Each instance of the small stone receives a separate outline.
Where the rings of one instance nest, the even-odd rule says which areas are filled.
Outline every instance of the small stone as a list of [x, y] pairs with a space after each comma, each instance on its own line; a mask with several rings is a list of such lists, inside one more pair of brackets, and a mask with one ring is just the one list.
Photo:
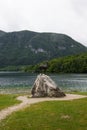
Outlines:
[[65, 93], [60, 90], [57, 86], [55, 82], [48, 76], [44, 74], [39, 74], [41, 75], [38, 75], [35, 81], [31, 91], [32, 97], [64, 97], [65, 95]]

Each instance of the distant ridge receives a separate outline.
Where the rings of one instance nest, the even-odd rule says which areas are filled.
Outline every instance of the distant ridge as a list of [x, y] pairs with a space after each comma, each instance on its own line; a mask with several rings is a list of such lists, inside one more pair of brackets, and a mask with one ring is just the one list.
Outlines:
[[9, 33], [0, 30], [0, 66], [17, 65], [33, 65], [40, 62], [58, 57], [62, 57], [64, 56], [76, 54], [84, 52], [87, 52], [87, 48], [85, 46], [78, 42], [74, 40], [70, 37], [64, 34], [50, 33], [39, 33], [31, 31], [26, 30], [13, 32], [7, 32]]
[[7, 32], [5, 32], [1, 30], [0, 31], [0, 36], [2, 36]]

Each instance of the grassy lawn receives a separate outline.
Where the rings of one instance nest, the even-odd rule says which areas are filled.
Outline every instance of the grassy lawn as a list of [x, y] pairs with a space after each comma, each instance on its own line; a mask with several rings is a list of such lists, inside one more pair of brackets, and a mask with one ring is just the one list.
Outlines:
[[83, 98], [85, 99], [81, 99], [69, 101], [48, 101], [40, 103], [35, 104], [25, 109], [14, 113], [6, 119], [0, 123], [0, 130], [87, 130], [87, 98]]
[[67, 92], [70, 94], [74, 94], [83, 95], [87, 95], [87, 92], [75, 92], [71, 91], [73, 92]]
[[16, 95], [0, 95], [0, 110], [8, 107], [9, 106], [11, 106], [18, 103], [20, 102], [16, 100]]

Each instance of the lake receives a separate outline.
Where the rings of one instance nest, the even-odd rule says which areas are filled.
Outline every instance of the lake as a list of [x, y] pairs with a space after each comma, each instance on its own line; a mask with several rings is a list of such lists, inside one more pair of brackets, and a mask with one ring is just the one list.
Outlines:
[[[0, 94], [18, 93], [29, 93], [32, 86], [37, 76], [37, 74], [32, 74], [20, 72], [0, 72]], [[56, 83], [59, 87], [60, 88], [64, 91], [87, 91], [87, 74], [48, 74]]]

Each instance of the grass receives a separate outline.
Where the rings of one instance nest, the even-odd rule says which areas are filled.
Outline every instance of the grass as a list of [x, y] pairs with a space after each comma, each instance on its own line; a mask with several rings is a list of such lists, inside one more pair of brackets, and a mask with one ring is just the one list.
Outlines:
[[83, 92], [75, 91], [77, 92], [71, 91], [73, 92], [67, 92], [65, 93], [74, 94], [83, 95], [87, 95], [87, 92]]
[[16, 95], [9, 95], [11, 94], [8, 95], [0, 94], [0, 110], [8, 107], [9, 106], [11, 106], [20, 102], [21, 101], [17, 101], [16, 99]]
[[[83, 99], [74, 100], [68, 101], [48, 101], [40, 103], [39, 103], [32, 105], [29, 107], [20, 111], [14, 113], [6, 119], [0, 123], [0, 130], [87, 130], [87, 98], [85, 98]], [[85, 95], [87, 94], [86, 92]]]

